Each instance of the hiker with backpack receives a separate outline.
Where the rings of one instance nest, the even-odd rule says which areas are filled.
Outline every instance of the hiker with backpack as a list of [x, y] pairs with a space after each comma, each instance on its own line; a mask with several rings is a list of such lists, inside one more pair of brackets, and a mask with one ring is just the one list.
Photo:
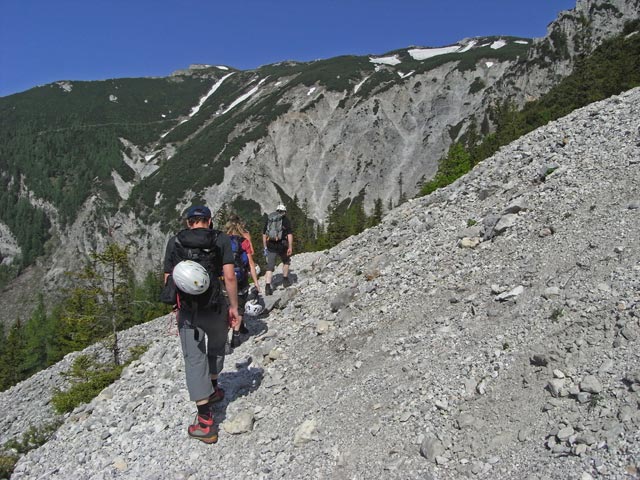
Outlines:
[[[190, 399], [195, 402], [198, 411], [195, 423], [188, 427], [188, 435], [206, 443], [215, 443], [218, 438], [218, 429], [214, 422], [212, 410], [213, 404], [224, 398], [224, 392], [218, 384], [218, 375], [223, 370], [228, 327], [237, 328], [239, 324], [237, 288], [233, 254], [229, 237], [223, 232], [212, 229], [211, 212], [206, 206], [193, 206], [186, 211], [186, 227], [168, 241], [164, 261], [165, 286], [162, 295], [162, 301], [176, 304], [179, 335], [185, 363], [185, 376]], [[227, 293], [226, 299], [222, 292], [220, 271]]]
[[271, 284], [272, 276], [275, 267], [276, 257], [280, 257], [283, 264], [283, 286], [286, 288], [290, 286], [290, 282], [288, 277], [290, 264], [290, 259], [293, 249], [293, 233], [290, 221], [286, 216], [286, 208], [283, 204], [279, 204], [274, 212], [268, 215], [263, 231], [263, 242], [264, 252], [267, 262], [265, 278], [265, 295], [271, 295], [273, 291]]
[[251, 275], [257, 295], [260, 294], [256, 265], [253, 258], [254, 251], [250, 234], [242, 221], [238, 215], [232, 214], [225, 225], [225, 231], [230, 238], [232, 250], [234, 254], [234, 269], [236, 276], [238, 291], [238, 311], [240, 318], [239, 324], [233, 328], [231, 347], [235, 348], [241, 344], [240, 334], [245, 334], [249, 332], [243, 322], [244, 312], [244, 308], [249, 296], [249, 275]]

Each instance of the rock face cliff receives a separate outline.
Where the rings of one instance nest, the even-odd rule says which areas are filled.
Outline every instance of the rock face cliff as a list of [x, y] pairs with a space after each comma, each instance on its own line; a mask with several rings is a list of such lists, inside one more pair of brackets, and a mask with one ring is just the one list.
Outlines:
[[[529, 134], [503, 149], [448, 187], [392, 210], [380, 224], [324, 252], [293, 257], [293, 286], [269, 298], [270, 314], [249, 322], [251, 336], [229, 356], [220, 382], [228, 394], [215, 413], [222, 428], [219, 443], [211, 447], [188, 439], [185, 432], [194, 410], [185, 390], [179, 342], [164, 329], [170, 319], [163, 317], [124, 334], [130, 341], [150, 344], [149, 351], [96, 399], [65, 417], [53, 440], [22, 458], [12, 478], [344, 478], [451, 479], [634, 478], [640, 471], [640, 276], [640, 199], [637, 187], [640, 182], [640, 88], [582, 109]], [[57, 365], [0, 394], [3, 441], [48, 417], [50, 387], [64, 385]]]
[[[312, 219], [322, 223], [334, 194], [341, 201], [362, 198], [368, 210], [378, 198], [386, 205], [397, 202], [401, 195], [413, 196], [422, 181], [430, 179], [451, 143], [464, 138], [474, 124], [478, 130], [491, 129], [490, 106], [508, 100], [517, 105], [539, 97], [572, 71], [576, 58], [593, 50], [603, 39], [620, 32], [625, 21], [638, 17], [638, 0], [579, 0], [574, 10], [561, 13], [544, 38], [535, 40], [506, 37], [469, 38], [443, 48], [409, 48], [371, 57], [344, 57], [308, 63], [284, 62], [244, 73], [227, 67], [196, 65], [169, 78], [178, 87], [198, 78], [201, 82], [198, 98], [192, 103], [157, 115], [146, 123], [167, 122], [140, 141], [120, 136], [122, 161], [102, 184], [98, 182], [72, 220], [62, 226], [55, 206], [31, 192], [28, 178], [20, 178], [22, 194], [38, 205], [46, 206], [54, 238], [49, 247], [50, 254], [1, 296], [4, 305], [22, 304], [33, 294], [22, 287], [56, 291], [63, 271], [76, 268], [88, 253], [112, 241], [132, 245], [134, 270], [141, 274], [158, 265], [167, 234], [166, 221], [175, 219], [192, 201], [203, 201], [215, 208], [224, 203], [232, 205], [243, 202], [256, 212], [268, 212], [285, 197], [307, 202]], [[100, 93], [110, 109], [140, 107], [141, 96], [126, 95], [126, 88], [113, 80], [114, 89]], [[11, 232], [0, 224], [0, 253], [8, 259], [20, 251], [10, 242]], [[54, 87], [69, 98], [83, 91], [72, 82], [60, 82]]]

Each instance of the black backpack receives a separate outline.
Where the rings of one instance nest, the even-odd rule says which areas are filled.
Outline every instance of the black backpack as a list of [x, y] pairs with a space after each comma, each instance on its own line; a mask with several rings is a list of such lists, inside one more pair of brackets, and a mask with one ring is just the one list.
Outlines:
[[218, 273], [221, 268], [221, 260], [216, 243], [220, 231], [209, 229], [186, 229], [181, 231], [175, 236], [174, 265], [183, 260], [192, 260], [203, 266], [210, 276], [210, 288], [200, 295], [192, 295], [182, 292], [178, 292], [178, 306], [193, 310], [220, 306], [223, 295]]

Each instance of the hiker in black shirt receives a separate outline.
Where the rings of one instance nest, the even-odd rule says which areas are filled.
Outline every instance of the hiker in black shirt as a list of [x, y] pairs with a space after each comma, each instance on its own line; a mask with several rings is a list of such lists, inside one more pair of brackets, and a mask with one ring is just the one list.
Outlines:
[[265, 277], [265, 295], [271, 295], [273, 290], [271, 285], [272, 275], [275, 268], [276, 257], [280, 257], [283, 263], [283, 285], [285, 288], [291, 285], [288, 277], [290, 264], [290, 260], [293, 250], [293, 234], [291, 224], [286, 214], [286, 208], [283, 204], [279, 204], [273, 213], [268, 216], [263, 229], [263, 241], [264, 253], [267, 260], [267, 265]]
[[[219, 433], [213, 419], [212, 404], [223, 399], [225, 393], [218, 385], [217, 378], [223, 367], [228, 328], [239, 325], [237, 288], [233, 254], [229, 238], [225, 233], [211, 229], [211, 212], [207, 207], [198, 206], [189, 208], [186, 214], [187, 229], [181, 231], [167, 242], [164, 263], [164, 276], [166, 286], [174, 281], [173, 274], [177, 275], [176, 264], [190, 264], [182, 260], [191, 260], [190, 265], [203, 266], [203, 273], [208, 275], [210, 284], [205, 293], [194, 296], [179, 290], [176, 298], [178, 326], [185, 363], [185, 376], [190, 399], [196, 403], [198, 412], [195, 423], [188, 428], [188, 435], [207, 443], [216, 443]], [[221, 271], [228, 297], [221, 294], [219, 273]], [[180, 282], [176, 275], [176, 286]]]

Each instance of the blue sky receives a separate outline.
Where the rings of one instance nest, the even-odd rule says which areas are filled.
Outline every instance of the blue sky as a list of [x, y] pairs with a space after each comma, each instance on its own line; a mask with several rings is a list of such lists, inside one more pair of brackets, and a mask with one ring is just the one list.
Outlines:
[[165, 76], [192, 63], [223, 64], [242, 69], [249, 69], [287, 59], [305, 61], [347, 54], [379, 54], [411, 45], [433, 47], [448, 45], [466, 37], [486, 35], [509, 35], [527, 37], [541, 37], [560, 11], [575, 8], [575, 0], [332, 0], [314, 2], [303, 0], [0, 0], [0, 97], [59, 80], [93, 80], [122, 77]]

